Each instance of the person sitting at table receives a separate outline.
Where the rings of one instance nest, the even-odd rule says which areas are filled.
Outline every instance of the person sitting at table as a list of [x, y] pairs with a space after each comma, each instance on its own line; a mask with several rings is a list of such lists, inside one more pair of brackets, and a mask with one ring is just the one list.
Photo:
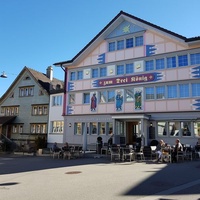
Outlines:
[[64, 146], [62, 148], [62, 156], [63, 158], [67, 156], [69, 160], [71, 156], [69, 145], [67, 142], [66, 142]]
[[175, 147], [172, 151], [172, 163], [175, 162], [177, 162], [177, 154], [179, 151], [183, 151], [183, 147], [182, 144], [181, 144], [179, 139], [176, 139], [176, 142]]
[[61, 147], [60, 149], [57, 145], [57, 142], [54, 143], [52, 148], [53, 152], [57, 152], [61, 151]]
[[158, 161], [157, 159], [158, 162], [161, 161], [162, 155], [162, 150], [165, 146], [165, 144], [163, 140], [160, 140], [160, 141], [157, 146], [156, 148], [156, 152], [158, 155]]
[[195, 146], [195, 149], [198, 153], [200, 150], [200, 138], [198, 138], [198, 140]]

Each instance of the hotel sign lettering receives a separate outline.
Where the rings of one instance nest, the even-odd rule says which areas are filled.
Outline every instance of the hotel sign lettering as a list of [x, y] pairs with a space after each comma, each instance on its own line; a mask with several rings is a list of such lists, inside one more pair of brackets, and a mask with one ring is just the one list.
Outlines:
[[128, 84], [138, 83], [149, 82], [160, 80], [160, 73], [147, 73], [149, 74], [144, 74], [128, 76], [118, 77], [113, 78], [101, 79], [93, 81], [94, 88], [95, 87], [101, 87], [117, 85]]

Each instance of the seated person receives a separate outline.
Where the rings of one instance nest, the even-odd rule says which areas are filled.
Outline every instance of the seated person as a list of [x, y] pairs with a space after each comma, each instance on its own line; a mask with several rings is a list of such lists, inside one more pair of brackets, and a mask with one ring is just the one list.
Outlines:
[[198, 153], [200, 150], [200, 138], [198, 138], [198, 140], [195, 146], [195, 149]]
[[62, 151], [69, 151], [69, 146], [67, 142], [66, 142], [64, 146], [62, 147]]
[[54, 143], [52, 148], [53, 152], [58, 152], [62, 150], [58, 147], [56, 142]]
[[158, 155], [158, 161], [157, 159], [158, 162], [161, 161], [162, 155], [162, 150], [165, 146], [165, 144], [163, 140], [160, 140], [160, 141], [157, 146], [155, 152], [156, 150], [156, 152]]
[[179, 151], [183, 151], [183, 147], [182, 144], [181, 144], [179, 139], [177, 139], [176, 142], [175, 147], [172, 152], [172, 162], [177, 162], [177, 154]]

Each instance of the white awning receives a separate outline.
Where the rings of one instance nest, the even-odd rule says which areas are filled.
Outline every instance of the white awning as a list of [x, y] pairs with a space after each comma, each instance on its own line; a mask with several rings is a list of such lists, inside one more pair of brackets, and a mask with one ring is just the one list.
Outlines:
[[117, 116], [112, 116], [112, 119], [136, 119], [140, 120], [141, 119], [145, 119], [149, 120], [150, 116], [146, 115], [115, 115]]

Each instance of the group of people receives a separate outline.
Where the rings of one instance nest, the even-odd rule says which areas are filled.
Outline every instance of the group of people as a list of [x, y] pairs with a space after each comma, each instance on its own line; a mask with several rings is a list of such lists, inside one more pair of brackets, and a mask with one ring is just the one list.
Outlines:
[[177, 153], [181, 151], [183, 151], [183, 147], [179, 139], [176, 139], [176, 143], [174, 148], [172, 148], [166, 143], [162, 140], [161, 139], [156, 148], [156, 153], [158, 154], [158, 158], [157, 160], [158, 162], [163, 161], [164, 161], [164, 155], [162, 155], [166, 153], [164, 152], [169, 153], [171, 150], [171, 161], [173, 162], [177, 162]]
[[61, 147], [58, 147], [57, 142], [54, 143], [52, 148], [53, 152], [59, 152], [60, 153], [60, 157], [63, 157], [64, 153], [65, 152], [69, 152], [70, 151], [69, 144], [66, 142], [63, 147], [59, 148]]

